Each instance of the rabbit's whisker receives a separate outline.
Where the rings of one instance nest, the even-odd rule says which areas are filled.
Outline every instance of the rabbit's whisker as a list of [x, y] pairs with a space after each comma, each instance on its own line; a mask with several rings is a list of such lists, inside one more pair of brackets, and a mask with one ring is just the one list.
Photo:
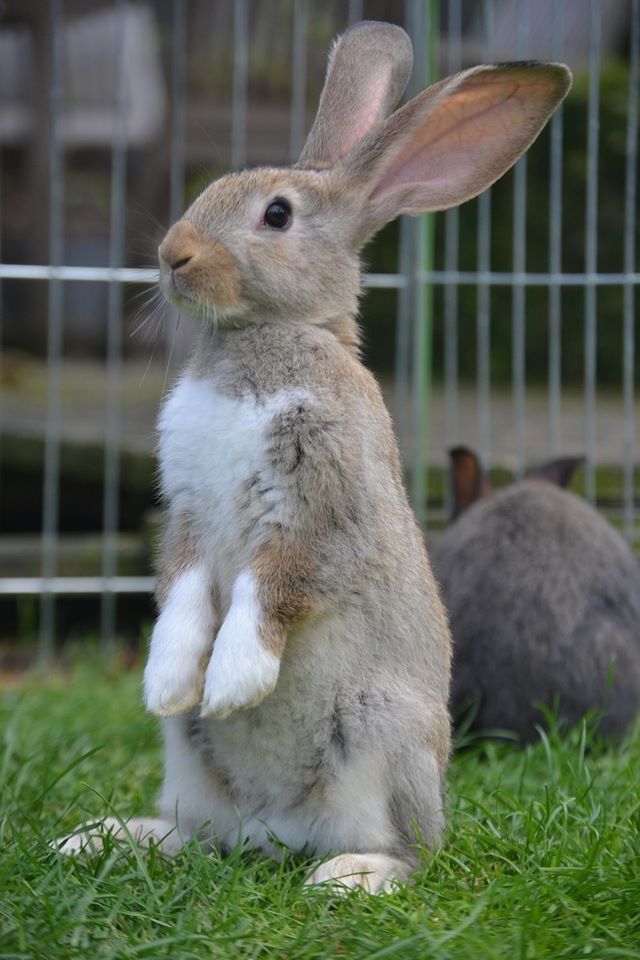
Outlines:
[[176, 341], [182, 315], [179, 311], [177, 314], [176, 324], [171, 341], [169, 353], [166, 365], [163, 383], [162, 387], [161, 396], [164, 396], [169, 372], [173, 356]]

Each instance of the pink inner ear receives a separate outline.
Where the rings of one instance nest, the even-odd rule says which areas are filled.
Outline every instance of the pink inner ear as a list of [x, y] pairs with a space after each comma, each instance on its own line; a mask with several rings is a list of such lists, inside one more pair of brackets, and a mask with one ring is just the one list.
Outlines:
[[376, 80], [368, 86], [366, 91], [367, 95], [366, 101], [352, 104], [351, 108], [353, 120], [342, 132], [340, 147], [336, 152], [336, 159], [351, 149], [359, 140], [363, 138], [382, 117], [382, 107], [386, 97], [391, 75], [391, 63], [387, 62], [384, 66], [380, 66]]
[[470, 77], [458, 88], [442, 99], [409, 136], [404, 146], [375, 188], [371, 197], [379, 196], [407, 184], [423, 184], [422, 204], [433, 202], [434, 208], [460, 202], [467, 196], [479, 192], [512, 163], [528, 143], [540, 124], [541, 109], [549, 100], [549, 83], [522, 75], [504, 74], [497, 72]]

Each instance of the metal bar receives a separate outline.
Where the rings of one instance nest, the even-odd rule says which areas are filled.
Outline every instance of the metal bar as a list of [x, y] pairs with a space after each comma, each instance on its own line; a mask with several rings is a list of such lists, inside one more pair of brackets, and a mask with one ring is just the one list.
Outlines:
[[428, 409], [428, 375], [430, 371], [431, 311], [431, 286], [427, 289], [422, 278], [422, 267], [432, 254], [430, 227], [422, 217], [415, 222], [415, 241], [413, 248], [415, 270], [412, 279], [414, 290], [414, 317], [411, 362], [412, 452], [410, 487], [414, 511], [420, 523], [424, 523], [426, 508], [427, 480]]
[[[449, 448], [458, 442], [458, 316], [459, 302], [457, 285], [446, 285], [444, 300], [444, 432], [445, 446]], [[460, 70], [461, 64], [461, 0], [451, 0], [449, 7], [447, 73], [452, 74]], [[459, 248], [459, 210], [455, 208], [445, 212], [445, 243], [444, 264], [446, 272], [456, 270], [458, 266]], [[445, 508], [448, 516], [451, 512], [452, 498], [450, 481], [448, 475], [445, 484]]]
[[247, 95], [248, 73], [248, 21], [247, 0], [235, 0], [234, 7], [234, 30], [233, 39], [234, 47], [233, 70], [232, 117], [232, 146], [231, 161], [233, 169], [238, 169], [244, 167], [247, 161]]
[[[186, 13], [185, 0], [174, 0], [173, 7], [171, 73], [170, 152], [170, 182], [169, 215], [171, 224], [179, 218], [185, 209], [185, 177], [186, 159], [185, 136], [186, 101]], [[180, 315], [178, 310], [172, 305], [167, 307], [168, 313], [164, 340], [166, 369], [167, 375], [173, 364], [180, 364], [184, 359], [179, 335], [180, 325]]]
[[[119, 436], [120, 430], [119, 392], [121, 379], [122, 355], [123, 289], [121, 284], [110, 284], [108, 289], [106, 410], [104, 472], [102, 573], [107, 582], [117, 574], [117, 537], [119, 522], [119, 492], [120, 470]], [[125, 59], [127, 0], [117, 0], [115, 11], [117, 19], [115, 120], [111, 165], [109, 266], [113, 269], [121, 265], [124, 258], [126, 183], [126, 90]], [[116, 628], [116, 595], [106, 588], [101, 596], [101, 642], [105, 649], [114, 643]]]
[[363, 4], [362, 0], [349, 0], [348, 7], [348, 25], [350, 26], [362, 20], [363, 18]]
[[170, 173], [170, 222], [175, 222], [185, 208], [185, 126], [186, 104], [186, 33], [185, 0], [174, 0], [173, 7], [171, 91], [171, 124]]
[[450, 283], [472, 285], [480, 283], [492, 286], [547, 286], [555, 284], [571, 287], [606, 286], [619, 286], [623, 284], [631, 284], [637, 286], [640, 282], [640, 272], [624, 273], [598, 273], [584, 274], [562, 273], [557, 274], [530, 272], [517, 273], [493, 271], [433, 271], [426, 275], [436, 283], [445, 284]]
[[[395, 403], [398, 419], [401, 446], [409, 456], [409, 484], [413, 506], [419, 520], [424, 520], [427, 485], [428, 401], [431, 359], [432, 294], [429, 280], [432, 263], [433, 250], [432, 221], [422, 217], [414, 219], [403, 218], [401, 225], [400, 270], [407, 281], [399, 299], [396, 350], [396, 367], [397, 375]], [[429, 80], [433, 44], [436, 32], [433, 22], [437, 6], [432, 3], [425, 5], [419, 0], [407, 0], [405, 7], [405, 26], [412, 40], [414, 51], [414, 68], [410, 82], [409, 97], [424, 88]], [[412, 443], [406, 444], [409, 435]]]
[[[399, 291], [396, 307], [396, 330], [394, 364], [394, 422], [403, 458], [413, 457], [414, 451], [409, 447], [414, 434], [413, 421], [413, 409], [410, 393], [412, 347], [412, 334], [416, 309], [414, 274], [421, 269], [423, 263], [415, 261], [415, 249], [417, 241], [417, 221], [412, 218], [405, 216], [400, 218], [399, 239], [398, 278], [402, 281], [396, 287]], [[415, 44], [421, 38], [413, 36], [416, 32], [414, 20], [421, 12], [414, 0], [404, 0], [404, 24], [414, 44], [414, 68], [407, 87], [406, 98], [410, 99], [419, 92], [422, 78], [417, 71], [425, 69], [416, 55]], [[365, 277], [365, 286], [369, 286]]]
[[[424, 279], [439, 284], [505, 286], [543, 286], [557, 285], [571, 287], [640, 285], [640, 272], [600, 273], [505, 272], [485, 270], [473, 271], [443, 270], [423, 272]], [[67, 281], [133, 283], [147, 284], [158, 280], [158, 270], [145, 268], [124, 268], [34, 265], [26, 264], [0, 264], [0, 279], [40, 280], [45, 281], [58, 279]], [[369, 287], [396, 289], [404, 286], [405, 280], [401, 274], [365, 274], [362, 281]]]
[[109, 267], [46, 265], [18, 264], [0, 264], [0, 279], [40, 280], [47, 281], [63, 280], [68, 281], [95, 282], [148, 283], [158, 279], [159, 275], [157, 268], [125, 268], [113, 269]]
[[[526, 372], [526, 310], [525, 287], [515, 285], [512, 290], [512, 386], [515, 451], [515, 477], [520, 477], [524, 474], [525, 460], [525, 394]], [[526, 153], [517, 163], [514, 168], [513, 207], [513, 273], [523, 273], [526, 269], [526, 218], [527, 158]], [[523, 59], [525, 55], [529, 28], [528, 5], [521, 0], [517, 0], [517, 59]]]
[[292, 76], [292, 93], [290, 123], [290, 144], [289, 155], [292, 162], [297, 160], [302, 148], [306, 131], [306, 85], [307, 63], [308, 11], [308, 0], [295, 0], [294, 5], [293, 35]]
[[[557, 283], [549, 286], [548, 306], [549, 316], [548, 322], [549, 344], [548, 366], [549, 426], [549, 445], [552, 455], [556, 456], [560, 453], [561, 438], [560, 434], [561, 412], [561, 325], [562, 321], [561, 306], [561, 287]], [[551, 273], [560, 273], [562, 262], [562, 168], [563, 146], [563, 108], [562, 103], [552, 117], [550, 131], [550, 178], [549, 235], [549, 268]], [[553, 7], [553, 56], [556, 61], [562, 61], [564, 45], [564, 3], [555, 3]]]
[[[483, 192], [478, 199], [477, 246], [477, 258], [478, 270], [475, 275], [477, 287], [476, 322], [476, 340], [477, 360], [476, 381], [479, 454], [486, 467], [490, 466], [490, 338], [491, 334], [490, 321], [490, 285], [486, 279], [490, 266], [491, 216], [491, 189]], [[491, 39], [493, 35], [493, 0], [483, 0], [484, 37], [483, 42], [483, 60], [488, 63], [491, 59]]]
[[[589, 89], [588, 112], [585, 258], [586, 273], [591, 274], [597, 271], [598, 181], [599, 88], [600, 51], [601, 33], [601, 0], [590, 0], [589, 53]], [[594, 285], [588, 284], [585, 289], [585, 319], [584, 340], [585, 362], [585, 439], [586, 453], [585, 476], [585, 492], [589, 502], [596, 503], [596, 386], [597, 312], [597, 292]]]
[[[0, 369], [2, 365], [3, 343], [3, 298], [2, 281], [0, 278]], [[2, 259], [3, 254], [2, 243], [2, 177], [3, 173], [2, 166], [2, 152], [0, 149], [0, 262]], [[2, 515], [1, 509], [2, 505], [2, 483], [3, 479], [2, 472], [2, 438], [0, 435], [0, 520]]]
[[[623, 476], [623, 528], [626, 539], [632, 544], [634, 536], [634, 518], [635, 422], [634, 381], [635, 361], [635, 292], [633, 286], [627, 282], [624, 286], [623, 301]], [[630, 40], [630, 67], [626, 159], [624, 258], [625, 272], [630, 273], [635, 266], [636, 252], [638, 131], [639, 88], [640, 84], [640, 0], [632, 0]]]
[[[413, 448], [412, 497], [414, 508], [419, 522], [425, 523], [428, 494], [429, 413], [432, 373], [433, 307], [433, 287], [430, 276], [434, 263], [435, 229], [435, 216], [427, 213], [416, 220], [417, 231], [414, 262], [416, 266], [414, 328], [412, 363]], [[412, 38], [417, 61], [422, 67], [416, 78], [421, 89], [436, 80], [437, 73], [437, 43], [439, 28], [439, 0], [430, 0], [426, 5], [420, 0], [416, 0], [414, 7]]]
[[[44, 459], [42, 532], [42, 574], [47, 580], [55, 575], [57, 566], [57, 540], [59, 516], [59, 477], [61, 398], [61, 361], [63, 341], [63, 288], [60, 279], [53, 279], [49, 285], [48, 296], [47, 395], [47, 411]], [[56, 266], [62, 262], [64, 250], [64, 161], [60, 137], [63, 102], [63, 0], [49, 0], [50, 70], [50, 123], [48, 169], [49, 175], [49, 253], [51, 265]], [[55, 641], [55, 603], [53, 593], [44, 586], [40, 599], [39, 643], [41, 656], [47, 661], [52, 658]]]
[[[410, 256], [412, 244], [412, 232], [415, 228], [414, 221], [407, 217], [402, 217], [400, 221], [399, 244], [398, 275], [392, 275], [400, 281], [395, 287], [399, 291], [396, 307], [396, 326], [394, 368], [394, 421], [401, 451], [406, 455], [408, 451], [408, 438], [411, 432], [409, 395], [412, 313], [410, 298], [410, 276], [411, 267]], [[365, 288], [370, 288], [366, 275], [363, 279]]]
[[46, 578], [40, 577], [0, 578], [0, 595], [12, 596], [41, 594], [56, 595], [100, 594], [106, 591], [113, 593], [150, 593], [154, 590], [155, 580], [151, 577], [123, 577], [110, 578], [98, 577], [60, 577]]

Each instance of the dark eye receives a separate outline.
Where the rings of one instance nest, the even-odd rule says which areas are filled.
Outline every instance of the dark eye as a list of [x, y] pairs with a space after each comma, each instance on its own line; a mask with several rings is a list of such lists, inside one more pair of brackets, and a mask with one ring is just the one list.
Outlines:
[[291, 221], [292, 213], [291, 206], [286, 200], [278, 198], [268, 205], [264, 217], [264, 223], [271, 228], [280, 230], [288, 227]]

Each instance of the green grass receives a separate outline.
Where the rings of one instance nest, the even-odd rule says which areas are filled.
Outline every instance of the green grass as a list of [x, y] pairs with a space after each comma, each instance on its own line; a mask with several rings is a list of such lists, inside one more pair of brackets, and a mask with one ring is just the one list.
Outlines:
[[524, 752], [505, 744], [476, 745], [455, 757], [450, 774], [450, 826], [445, 847], [424, 865], [414, 885], [377, 899], [358, 892], [340, 899], [325, 889], [303, 889], [308, 862], [289, 854], [278, 864], [239, 850], [224, 860], [189, 845], [173, 861], [152, 850], [144, 855], [130, 845], [109, 844], [102, 853], [86, 858], [62, 858], [46, 844], [81, 821], [115, 811], [122, 816], [151, 811], [162, 772], [157, 724], [140, 709], [139, 675], [95, 665], [75, 670], [70, 677], [33, 675], [2, 697], [3, 748], [0, 760], [1, 815], [0, 828], [0, 958], [65, 958], [286, 958], [533, 958], [640, 958], [640, 731], [618, 748], [605, 752], [579, 729], [561, 737], [555, 732]]

